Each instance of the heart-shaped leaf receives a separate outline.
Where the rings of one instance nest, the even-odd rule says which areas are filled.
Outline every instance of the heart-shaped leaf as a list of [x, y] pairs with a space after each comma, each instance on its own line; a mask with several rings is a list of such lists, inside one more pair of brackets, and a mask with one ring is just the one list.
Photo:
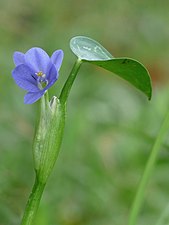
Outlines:
[[126, 80], [136, 87], [138, 89], [148, 96], [149, 99], [151, 99], [152, 90], [151, 83], [151, 79], [147, 70], [142, 64], [135, 60], [130, 58], [115, 58], [102, 46], [97, 42], [87, 37], [82, 36], [78, 36], [73, 38], [72, 38], [70, 42], [70, 47], [74, 54], [80, 59], [84, 62], [88, 62], [89, 63], [94, 64], [107, 70], [116, 74], [122, 78]]

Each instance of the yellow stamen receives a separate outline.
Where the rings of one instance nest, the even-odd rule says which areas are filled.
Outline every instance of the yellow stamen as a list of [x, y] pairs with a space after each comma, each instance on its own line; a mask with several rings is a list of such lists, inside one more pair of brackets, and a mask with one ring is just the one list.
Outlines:
[[43, 76], [44, 75], [42, 71], [40, 71], [35, 74], [38, 76]]

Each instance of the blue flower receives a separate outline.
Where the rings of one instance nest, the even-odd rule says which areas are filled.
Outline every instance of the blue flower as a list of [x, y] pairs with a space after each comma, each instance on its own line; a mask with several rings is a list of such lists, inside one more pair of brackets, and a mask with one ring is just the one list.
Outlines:
[[16, 66], [14, 70], [12, 71], [12, 75], [17, 85], [28, 92], [25, 96], [24, 99], [24, 103], [27, 104], [31, 104], [35, 102], [42, 97], [49, 88], [55, 83], [58, 78], [59, 74], [58, 72], [61, 66], [61, 65], [63, 58], [63, 51], [61, 50], [57, 50], [52, 54], [51, 59], [48, 55], [44, 50], [40, 48], [35, 47], [30, 49], [25, 53], [26, 54], [19, 52], [14, 52], [13, 59]]

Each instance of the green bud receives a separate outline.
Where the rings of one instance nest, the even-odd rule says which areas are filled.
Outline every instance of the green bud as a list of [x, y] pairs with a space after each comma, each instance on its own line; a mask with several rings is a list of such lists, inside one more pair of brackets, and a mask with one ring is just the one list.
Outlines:
[[41, 110], [38, 127], [37, 128], [34, 140], [33, 149], [34, 160], [35, 166], [36, 175], [40, 182], [45, 183], [46, 183], [47, 179], [49, 176], [53, 168], [58, 155], [62, 140], [64, 128], [65, 120], [65, 105], [61, 104], [58, 98], [54, 96], [50, 102], [49, 102], [45, 96], [41, 98]]

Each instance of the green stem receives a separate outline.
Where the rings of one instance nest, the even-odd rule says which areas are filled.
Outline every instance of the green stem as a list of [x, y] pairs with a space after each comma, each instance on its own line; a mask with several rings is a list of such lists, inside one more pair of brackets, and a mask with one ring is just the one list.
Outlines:
[[74, 65], [66, 82], [62, 90], [59, 98], [61, 103], [61, 104], [65, 104], [69, 94], [71, 88], [78, 72], [82, 63], [83, 62], [79, 59], [78, 58]]
[[143, 201], [144, 193], [145, 195], [145, 190], [151, 175], [157, 158], [160, 148], [165, 137], [168, 131], [169, 127], [169, 112], [168, 112], [163, 122], [158, 135], [152, 148], [151, 153], [146, 165], [143, 175], [138, 188], [134, 201], [132, 206], [128, 225], [135, 225], [137, 221], [138, 214], [140, 210]]
[[32, 191], [27, 202], [27, 203], [24, 214], [22, 220], [21, 225], [32, 225], [34, 224], [34, 220], [36, 215], [42, 195], [45, 185], [45, 184], [40, 183], [36, 177], [34, 185], [32, 189]]
[[[32, 192], [29, 197], [22, 220], [21, 225], [33, 225], [36, 213], [38, 209], [45, 185], [47, 179], [50, 174], [58, 155], [63, 135], [64, 128], [65, 108], [65, 104], [67, 100], [69, 93], [77, 74], [80, 68], [82, 62], [79, 58], [74, 65], [70, 74], [61, 92], [60, 97], [60, 101], [58, 101], [56, 106], [54, 105], [49, 105], [48, 92], [43, 96], [41, 102], [41, 114], [38, 128], [35, 137], [33, 150], [34, 154], [35, 165], [36, 175], [35, 183], [33, 187]], [[57, 139], [55, 138], [57, 134]]]

